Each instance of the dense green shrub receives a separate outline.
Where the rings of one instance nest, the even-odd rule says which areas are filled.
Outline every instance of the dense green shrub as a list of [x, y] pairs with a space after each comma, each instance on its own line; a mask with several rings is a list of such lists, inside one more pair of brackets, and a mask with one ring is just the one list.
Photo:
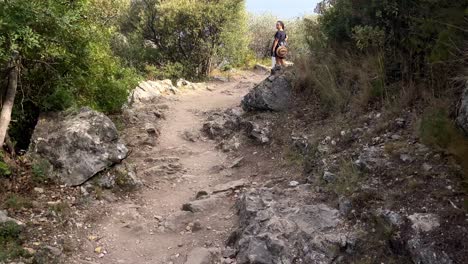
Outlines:
[[6, 162], [4, 160], [4, 155], [3, 151], [0, 151], [0, 178], [3, 177], [7, 177], [11, 175], [12, 173], [11, 169], [10, 168]]
[[13, 259], [20, 256], [27, 256], [27, 252], [21, 247], [21, 239], [20, 237], [22, 232], [21, 227], [14, 222], [10, 221], [6, 221], [8, 222], [0, 223], [0, 261], [5, 261], [9, 259]]
[[120, 28], [121, 36], [113, 40], [113, 48], [118, 55], [125, 59], [127, 64], [137, 67], [140, 71], [145, 72], [152, 78], [167, 78], [184, 77], [188, 79], [198, 79], [206, 77], [212, 69], [221, 64], [230, 64], [236, 66], [244, 64], [248, 53], [247, 44], [245, 4], [243, 0], [223, 0], [219, 1], [205, 0], [201, 1], [179, 0], [162, 1], [154, 0], [133, 1], [127, 13], [121, 19]]
[[467, 1], [457, 0], [388, 1], [362, 0], [358, 1], [346, 0], [336, 0], [331, 7], [323, 9], [319, 21], [322, 32], [327, 36], [329, 46], [336, 48], [351, 48], [358, 47], [366, 53], [378, 46], [385, 54], [385, 65], [387, 81], [392, 82], [400, 81], [411, 82], [416, 80], [423, 81], [430, 87], [444, 90], [450, 78], [456, 74], [462, 63], [457, 59], [463, 56], [463, 45], [467, 35], [465, 14], [467, 9]]
[[20, 51], [22, 71], [21, 69], [19, 92], [15, 104], [13, 115], [17, 122], [13, 123], [10, 132], [15, 140], [20, 142], [19, 147], [27, 145], [23, 143], [29, 136], [39, 113], [45, 111], [55, 111], [77, 106], [88, 105], [105, 112], [113, 112], [118, 111], [126, 100], [129, 89], [135, 86], [138, 76], [133, 70], [123, 67], [118, 59], [112, 54], [110, 40], [116, 28], [105, 18], [114, 16], [103, 11], [112, 12], [100, 5], [111, 1], [105, 0], [54, 1], [50, 0], [13, 0], [11, 1], [0, 1], [0, 68], [4, 68], [12, 50]]

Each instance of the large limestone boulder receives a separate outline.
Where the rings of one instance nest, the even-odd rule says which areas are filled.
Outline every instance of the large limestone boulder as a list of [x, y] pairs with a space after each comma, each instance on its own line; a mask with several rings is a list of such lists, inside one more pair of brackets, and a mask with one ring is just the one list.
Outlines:
[[99, 172], [110, 166], [123, 160], [127, 155], [128, 151], [124, 144], [120, 142], [118, 133], [116, 127], [108, 117], [103, 114], [87, 108], [82, 108], [77, 112], [69, 114], [61, 113], [50, 113], [41, 116], [35, 129], [30, 148], [30, 154], [35, 158], [45, 159], [52, 165], [54, 175], [58, 177], [60, 181], [67, 185], [72, 186], [80, 185], [85, 182]]
[[169, 80], [147, 81], [140, 82], [138, 86], [130, 93], [128, 100], [129, 105], [135, 105], [151, 102], [158, 98], [162, 95], [171, 93], [176, 94], [178, 90], [172, 83], [172, 81], [168, 79]]
[[460, 109], [458, 115], [457, 119], [457, 123], [461, 129], [465, 132], [466, 135], [468, 135], [468, 81], [466, 84], [466, 87], [462, 96]]
[[241, 103], [242, 107], [245, 111], [269, 111], [281, 111], [287, 109], [289, 105], [292, 92], [291, 93], [292, 88], [291, 79], [285, 74], [281, 74], [279, 75], [274, 75], [269, 77], [252, 89], [243, 99]]

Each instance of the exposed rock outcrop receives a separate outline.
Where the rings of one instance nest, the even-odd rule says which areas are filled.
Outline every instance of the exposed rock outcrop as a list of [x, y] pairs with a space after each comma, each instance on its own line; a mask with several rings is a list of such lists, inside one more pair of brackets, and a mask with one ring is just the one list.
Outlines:
[[463, 93], [461, 101], [461, 104], [457, 119], [457, 123], [461, 129], [465, 132], [466, 135], [468, 135], [468, 81], [466, 84], [466, 87]]
[[7, 222], [13, 222], [17, 224], [18, 225], [22, 225], [24, 224], [20, 221], [12, 218], [8, 216], [7, 212], [2, 210], [0, 210], [0, 224]]
[[176, 85], [173, 84], [171, 80], [168, 79], [164, 80], [151, 81], [151, 80], [140, 82], [138, 86], [131, 92], [128, 98], [128, 106], [136, 106], [151, 102], [152, 102], [163, 95], [171, 94], [175, 94], [179, 93], [182, 89], [196, 90], [206, 88], [208, 86], [204, 83], [193, 83], [188, 81], [184, 79], [179, 79], [176, 83]]
[[33, 157], [46, 160], [52, 165], [54, 174], [58, 177], [60, 181], [67, 185], [74, 186], [80, 185], [85, 182], [99, 172], [122, 160], [127, 156], [128, 150], [124, 144], [120, 142], [118, 133], [116, 127], [108, 117], [103, 114], [87, 108], [82, 108], [78, 112], [72, 113], [51, 113], [42, 115], [39, 120], [33, 135], [30, 148], [30, 153]]
[[301, 260], [301, 263], [332, 263], [342, 250], [353, 245], [354, 241], [353, 232], [347, 231], [340, 227], [343, 222], [338, 211], [324, 204], [303, 204], [297, 201], [302, 200], [301, 196], [307, 196], [305, 189], [298, 187], [293, 192], [264, 188], [247, 192], [241, 198], [238, 203], [240, 222], [240, 227], [231, 237], [230, 242], [237, 250], [237, 263], [241, 264], [260, 263], [264, 264], [279, 263], [298, 263], [297, 260]]
[[169, 93], [177, 93], [178, 89], [173, 85], [171, 80], [163, 80], [161, 81], [148, 81], [140, 82], [138, 86], [133, 90], [129, 96], [128, 101], [129, 105], [139, 104], [151, 102], [160, 97], [161, 95]]
[[245, 111], [257, 111], [255, 110], [263, 111], [267, 110], [276, 111], [281, 111], [287, 109], [289, 105], [292, 92], [292, 86], [290, 78], [285, 74], [281, 74], [277, 75], [273, 75], [269, 77], [252, 89], [243, 99], [241, 103], [242, 107]]
[[203, 125], [202, 131], [211, 139], [224, 138], [229, 136], [240, 129], [241, 122], [242, 110], [235, 108], [233, 109], [229, 109], [222, 113], [215, 113], [209, 116], [208, 120]]

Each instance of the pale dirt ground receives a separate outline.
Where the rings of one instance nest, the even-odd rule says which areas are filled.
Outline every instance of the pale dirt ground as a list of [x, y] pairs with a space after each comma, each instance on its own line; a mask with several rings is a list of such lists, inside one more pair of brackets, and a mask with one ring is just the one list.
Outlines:
[[[192, 143], [181, 136], [185, 131], [200, 132], [205, 117], [204, 112], [220, 109], [225, 109], [238, 106], [242, 98], [254, 84], [261, 82], [267, 75], [249, 72], [226, 83], [209, 83], [209, 90], [184, 91], [180, 94], [166, 98], [154, 104], [155, 109], [162, 104], [169, 106], [165, 113], [167, 118], [158, 124], [161, 133], [155, 146], [137, 146], [131, 149], [132, 153], [128, 160], [137, 167], [139, 177], [144, 180], [145, 186], [129, 198], [106, 205], [102, 212], [81, 239], [84, 246], [80, 253], [69, 260], [70, 263], [91, 263], [110, 264], [119, 263], [134, 264], [185, 263], [187, 253], [195, 247], [223, 247], [237, 220], [234, 207], [235, 195], [231, 194], [220, 200], [221, 202], [211, 209], [196, 214], [181, 212], [182, 205], [194, 199], [198, 191], [209, 191], [215, 185], [232, 181], [243, 177], [237, 169], [217, 170], [217, 166], [229, 164], [236, 158], [215, 148], [215, 142], [203, 138]], [[142, 136], [127, 127], [123, 132], [126, 136], [126, 140]], [[187, 227], [196, 222], [201, 223], [201, 231], [188, 231]], [[98, 246], [104, 254], [94, 252]], [[241, 168], [244, 173], [249, 168]], [[143, 128], [145, 124], [137, 124]]]

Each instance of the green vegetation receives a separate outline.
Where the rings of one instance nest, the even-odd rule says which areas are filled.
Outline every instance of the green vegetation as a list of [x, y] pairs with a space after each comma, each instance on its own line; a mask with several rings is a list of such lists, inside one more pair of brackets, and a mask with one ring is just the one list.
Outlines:
[[[447, 110], [448, 107], [441, 103], [438, 107], [429, 107], [425, 112], [421, 119], [419, 127], [419, 134], [423, 143], [443, 150], [448, 154], [453, 155], [462, 168], [464, 176], [464, 185], [466, 190], [468, 191], [468, 140], [456, 126], [454, 121], [450, 119]], [[468, 209], [468, 200], [466, 200], [467, 206]]]
[[71, 210], [70, 205], [66, 202], [58, 202], [58, 203], [50, 205], [49, 206], [49, 210], [54, 213], [55, 216], [62, 222], [66, 221], [69, 216], [70, 216]]
[[287, 164], [292, 165], [299, 166], [297, 167], [303, 166], [305, 157], [297, 148], [289, 147], [284, 149], [284, 158], [287, 163]]
[[4, 160], [4, 155], [3, 151], [0, 151], [0, 178], [3, 177], [9, 177], [12, 173], [10, 168], [6, 162]]
[[32, 171], [32, 180], [37, 184], [44, 184], [49, 182], [50, 181], [50, 177], [48, 174], [50, 170], [51, 165], [48, 161], [43, 159], [39, 159], [33, 164], [31, 169]]
[[322, 14], [316, 19], [305, 19], [305, 39], [309, 48], [309, 56], [298, 61], [301, 81], [298, 88], [307, 89], [318, 95], [324, 105], [333, 110], [344, 110], [360, 106], [364, 108], [371, 106], [383, 106], [404, 95], [412, 97], [406, 100], [408, 104], [421, 98], [422, 92], [427, 91], [437, 97], [445, 97], [459, 85], [451, 80], [461, 73], [464, 45], [467, 33], [465, 19], [466, 5], [465, 1], [450, 1], [446, 0], [436, 1], [379, 1], [367, 0], [363, 1], [337, 0], [330, 6], [323, 5], [318, 10]]
[[[273, 42], [273, 38], [276, 31], [275, 26], [279, 18], [269, 13], [263, 14], [249, 14], [248, 19], [248, 38], [249, 42], [248, 46], [251, 54], [252, 59], [266, 65], [271, 65], [271, 49]], [[297, 19], [283, 21], [285, 24], [285, 30], [289, 37], [288, 46], [290, 51], [289, 58], [295, 60], [308, 53], [308, 48], [306, 40], [305, 25], [304, 19]]]
[[451, 148], [453, 143], [463, 138], [460, 132], [456, 127], [454, 121], [450, 120], [446, 108], [442, 107], [438, 107], [436, 108], [428, 108], [422, 117], [420, 124], [419, 130], [421, 139], [425, 144], [445, 149]]
[[360, 183], [365, 179], [361, 172], [357, 169], [355, 164], [351, 161], [342, 161], [339, 170], [337, 174], [337, 181], [331, 184], [331, 188], [336, 195], [341, 196], [349, 197], [358, 191], [360, 187]]
[[21, 247], [21, 242], [20, 238], [21, 232], [21, 227], [14, 222], [10, 221], [6, 221], [8, 222], [0, 223], [0, 261], [5, 261], [9, 259], [13, 259], [22, 256], [26, 256], [27, 252]]
[[6, 199], [3, 204], [3, 207], [10, 209], [12, 209], [19, 210], [25, 208], [32, 208], [32, 201], [27, 198], [14, 193], [9, 195], [8, 195]]
[[19, 148], [26, 148], [30, 136], [38, 115], [41, 111], [55, 111], [77, 106], [88, 105], [105, 112], [113, 112], [118, 111], [127, 98], [128, 89], [135, 86], [138, 77], [134, 70], [122, 66], [118, 58], [113, 56], [110, 44], [110, 40], [115, 30], [115, 26], [102, 24], [95, 14], [103, 10], [98, 1], [69, 1], [33, 0], [29, 1], [15, 0], [13, 1], [0, 1], [0, 67], [2, 72], [6, 71], [5, 67], [12, 51], [18, 51], [21, 57], [21, 91], [17, 96], [13, 113], [13, 119], [17, 120], [10, 129], [10, 134], [19, 144]]
[[[163, 1], [151, 0], [87, 0], [69, 1], [37, 0], [26, 1], [20, 0], [0, 1], [0, 71], [4, 77], [9, 71], [6, 66], [13, 51], [19, 51], [21, 68], [20, 77], [20, 88], [16, 98], [12, 119], [16, 121], [10, 126], [9, 133], [19, 149], [26, 149], [39, 114], [45, 111], [57, 111], [86, 105], [107, 113], [119, 112], [122, 105], [126, 102], [129, 90], [135, 87], [139, 79], [145, 77], [153, 79], [176, 79], [182, 77], [189, 79], [201, 79], [207, 76], [211, 70], [220, 66], [227, 68], [243, 65], [248, 55], [246, 14], [243, 0], [202, 1], [180, 0]], [[7, 81], [3, 76], [0, 82], [2, 88], [6, 87]]]
[[128, 64], [137, 68], [151, 78], [167, 78], [174, 79], [178, 77], [184, 77], [188, 79], [199, 79], [205, 77], [220, 64], [225, 65], [238, 66], [244, 64], [247, 54], [246, 14], [243, 0], [200, 1], [182, 0], [161, 1], [153, 0], [133, 1], [126, 13], [122, 18], [119, 27], [120, 35], [114, 39], [113, 45], [116, 52]]
[[[321, 14], [316, 18], [305, 18], [303, 22], [304, 34], [302, 38], [309, 49], [296, 62], [298, 73], [297, 89], [311, 93], [319, 102], [326, 113], [341, 113], [363, 111], [370, 109], [393, 109], [399, 114], [403, 108], [417, 105], [426, 110], [422, 117], [418, 131], [421, 141], [428, 145], [435, 146], [455, 157], [468, 177], [468, 140], [457, 128], [453, 119], [460, 93], [464, 86], [463, 68], [466, 63], [466, 44], [468, 23], [466, 19], [467, 9], [466, 1], [459, 0], [385, 1], [363, 0], [364, 1], [338, 0], [332, 1], [324, 0], [316, 10]], [[398, 146], [387, 145], [386, 151], [393, 155], [398, 155]], [[344, 186], [354, 185], [352, 176], [349, 183], [343, 182]], [[338, 192], [345, 192], [347, 188], [339, 188]]]

